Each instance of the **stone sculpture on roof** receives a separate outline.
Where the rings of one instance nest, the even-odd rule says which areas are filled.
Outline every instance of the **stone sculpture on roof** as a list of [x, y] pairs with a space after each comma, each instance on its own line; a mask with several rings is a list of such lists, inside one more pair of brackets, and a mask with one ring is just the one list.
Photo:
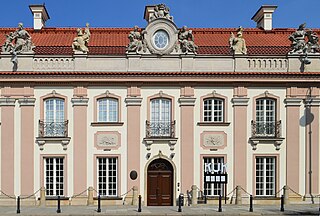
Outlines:
[[168, 7], [164, 4], [163, 3], [161, 4], [156, 5], [154, 9], [154, 13], [153, 16], [150, 17], [150, 21], [151, 21], [158, 18], [165, 18], [170, 20], [173, 21], [173, 17], [171, 16], [170, 15], [170, 11], [169, 7]]
[[198, 47], [194, 42], [194, 37], [192, 31], [193, 30], [187, 30], [187, 27], [185, 26], [183, 26], [180, 30], [178, 37], [181, 49], [183, 53], [186, 53], [191, 52], [196, 53]]
[[237, 36], [236, 38], [232, 32], [231, 33], [231, 37], [230, 35], [229, 41], [230, 47], [234, 55], [235, 54], [247, 54], [247, 50], [245, 40], [243, 37], [243, 28], [240, 26], [237, 31]]
[[18, 29], [17, 30], [6, 35], [6, 39], [4, 44], [2, 46], [2, 52], [8, 52], [13, 54], [12, 60], [11, 61], [15, 63], [17, 62], [17, 55], [21, 53], [25, 53], [32, 52], [32, 51], [35, 47], [32, 42], [30, 34], [23, 28], [23, 23], [19, 23], [18, 25]]
[[77, 37], [75, 37], [73, 41], [72, 46], [74, 52], [81, 51], [79, 52], [87, 53], [89, 51], [88, 46], [88, 45], [90, 38], [91, 34], [89, 28], [89, 23], [86, 23], [86, 27], [83, 34], [81, 27], [77, 29]]
[[130, 32], [128, 36], [129, 40], [129, 43], [127, 47], [127, 53], [133, 52], [140, 53], [142, 52], [140, 51], [146, 52], [147, 48], [146, 43], [144, 37], [145, 32], [144, 30], [140, 32], [138, 26], [135, 26], [133, 31]]
[[293, 54], [301, 54], [314, 53], [318, 53], [319, 51], [319, 46], [318, 42], [319, 40], [317, 34], [311, 30], [307, 30], [305, 29], [306, 25], [306, 23], [304, 23], [299, 26], [297, 30], [288, 37], [291, 42], [291, 46], [292, 50], [288, 53]]

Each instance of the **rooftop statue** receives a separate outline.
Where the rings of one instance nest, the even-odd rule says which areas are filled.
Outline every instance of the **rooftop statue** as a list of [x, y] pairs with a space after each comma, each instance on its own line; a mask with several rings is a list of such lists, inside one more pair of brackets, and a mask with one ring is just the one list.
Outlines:
[[305, 29], [306, 25], [306, 23], [304, 23], [299, 26], [297, 30], [289, 36], [289, 40], [293, 43], [291, 44], [292, 50], [288, 53], [293, 54], [298, 54], [315, 53], [319, 53], [319, 47], [320, 49], [319, 43], [319, 39], [317, 34], [311, 30], [307, 30]]
[[192, 31], [193, 30], [187, 30], [187, 27], [185, 26], [183, 26], [180, 30], [178, 37], [180, 44], [181, 49], [183, 53], [186, 53], [191, 52], [196, 53], [198, 47], [194, 42], [194, 37]]
[[32, 49], [35, 48], [35, 47], [32, 42], [30, 34], [23, 28], [23, 23], [19, 23], [18, 25], [18, 29], [14, 32], [9, 33], [6, 37], [5, 43], [2, 46], [2, 52], [9, 52], [13, 54], [12, 62], [17, 62], [17, 55], [21, 53], [32, 52]]
[[129, 43], [127, 47], [127, 53], [132, 52], [140, 53], [141, 51], [146, 52], [147, 48], [144, 38], [145, 30], [139, 32], [139, 30], [138, 26], [135, 26], [133, 30], [133, 31], [130, 32], [128, 36], [129, 40]]
[[318, 35], [314, 32], [312, 30], [308, 30], [306, 33], [307, 39], [308, 37], [307, 48], [307, 52], [310, 53], [319, 53], [320, 48]]
[[289, 40], [293, 43], [291, 44], [292, 50], [290, 51], [291, 55], [293, 53], [305, 53], [306, 51], [306, 43], [305, 39], [306, 33], [305, 29], [306, 23], [304, 23], [300, 25], [296, 31], [289, 36]]
[[168, 7], [164, 4], [159, 4], [157, 5], [156, 5], [154, 9], [154, 13], [152, 17], [150, 17], [150, 21], [151, 21], [158, 18], [165, 18], [170, 20], [173, 21], [173, 17], [171, 16], [170, 15], [170, 11], [169, 7]]
[[237, 36], [236, 38], [232, 32], [231, 33], [231, 37], [230, 35], [229, 41], [230, 47], [234, 55], [235, 54], [247, 54], [247, 50], [245, 40], [243, 37], [243, 28], [240, 26], [237, 31]]
[[89, 51], [88, 46], [88, 45], [90, 38], [91, 34], [89, 28], [89, 23], [86, 23], [86, 27], [83, 34], [81, 27], [77, 29], [77, 37], [75, 37], [73, 41], [72, 46], [74, 52], [77, 51], [82, 51], [83, 53], [87, 53]]

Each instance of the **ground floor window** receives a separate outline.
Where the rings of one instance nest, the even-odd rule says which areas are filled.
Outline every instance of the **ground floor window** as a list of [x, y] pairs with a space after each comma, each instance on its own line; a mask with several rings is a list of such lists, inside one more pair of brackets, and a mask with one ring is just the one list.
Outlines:
[[115, 157], [107, 157], [109, 158], [103, 157], [99, 157], [101, 158], [97, 158], [97, 162], [98, 170], [97, 168], [98, 174], [97, 172], [98, 178], [98, 183], [97, 181], [98, 187], [98, 191], [101, 196], [117, 196], [117, 172], [118, 174], [117, 158]]
[[[221, 195], [224, 196], [224, 186], [223, 184], [215, 183], [204, 183], [204, 194], [208, 196], [217, 196]], [[218, 170], [222, 163], [223, 165], [224, 163], [224, 158], [222, 157], [205, 157], [204, 156], [203, 161], [204, 167], [205, 165], [205, 164], [209, 163], [213, 164], [212, 169], [213, 170]], [[203, 170], [205, 170], [205, 167], [204, 168]]]
[[51, 158], [46, 158], [44, 159], [45, 165], [45, 179], [46, 195], [49, 196], [63, 196], [64, 194], [64, 159], [63, 157], [59, 157], [55, 158], [53, 157], [49, 157]]
[[274, 157], [256, 157], [256, 195], [259, 196], [273, 196], [275, 195], [276, 177], [275, 175], [276, 171], [276, 158]]

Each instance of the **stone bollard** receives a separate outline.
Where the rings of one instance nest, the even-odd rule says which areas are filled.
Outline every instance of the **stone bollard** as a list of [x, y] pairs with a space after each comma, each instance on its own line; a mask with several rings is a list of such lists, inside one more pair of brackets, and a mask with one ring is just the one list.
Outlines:
[[90, 206], [94, 205], [93, 194], [93, 187], [89, 187], [88, 190], [88, 198], [87, 205]]
[[289, 188], [286, 184], [283, 188], [284, 202], [284, 204], [289, 204]]
[[46, 191], [45, 187], [41, 187], [40, 190], [40, 206], [46, 206]]
[[198, 205], [197, 204], [198, 199], [197, 196], [197, 186], [196, 185], [192, 185], [191, 190], [192, 201], [191, 199], [192, 206]]
[[132, 190], [133, 188], [132, 206], [133, 205], [137, 206], [138, 204], [138, 187], [137, 186], [133, 186]]
[[236, 197], [235, 204], [237, 205], [241, 205], [242, 203], [242, 191], [241, 186], [236, 186]]

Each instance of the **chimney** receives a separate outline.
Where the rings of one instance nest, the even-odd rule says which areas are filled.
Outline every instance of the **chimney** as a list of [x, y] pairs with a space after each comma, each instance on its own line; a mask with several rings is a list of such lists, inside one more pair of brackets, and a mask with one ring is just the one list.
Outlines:
[[148, 22], [149, 22], [155, 11], [154, 10], [155, 6], [145, 6], [144, 19]]
[[255, 21], [257, 23], [257, 27], [259, 28], [263, 28], [265, 30], [272, 30], [272, 15], [275, 10], [276, 10], [277, 6], [275, 5], [262, 5], [260, 8], [254, 15], [251, 19]]
[[29, 7], [32, 13], [33, 13], [34, 21], [34, 29], [36, 30], [40, 30], [44, 27], [47, 20], [50, 19], [49, 15], [46, 9], [45, 4], [41, 5], [29, 5]]

